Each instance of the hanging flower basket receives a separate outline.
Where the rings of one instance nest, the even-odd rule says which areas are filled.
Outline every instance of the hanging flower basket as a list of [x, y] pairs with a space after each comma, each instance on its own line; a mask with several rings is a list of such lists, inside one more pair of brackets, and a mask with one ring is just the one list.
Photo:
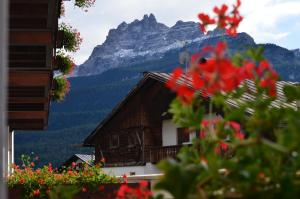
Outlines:
[[63, 101], [66, 95], [70, 90], [70, 84], [66, 77], [62, 76], [58, 76], [53, 79], [54, 88], [52, 92], [52, 100], [58, 102]]
[[88, 8], [94, 5], [94, 4], [96, 0], [75, 0], [75, 6], [79, 7], [80, 8]]
[[73, 27], [64, 23], [63, 23], [59, 25], [59, 31], [61, 31], [63, 32], [62, 45], [65, 50], [71, 52], [75, 52], [80, 49], [79, 48], [82, 42], [82, 38], [80, 37], [80, 33], [76, 30], [78, 29], [71, 28]]
[[68, 75], [72, 73], [74, 69], [75, 65], [73, 60], [70, 56], [65, 54], [61, 52], [60, 52], [56, 55], [56, 59], [57, 69], [64, 75]]

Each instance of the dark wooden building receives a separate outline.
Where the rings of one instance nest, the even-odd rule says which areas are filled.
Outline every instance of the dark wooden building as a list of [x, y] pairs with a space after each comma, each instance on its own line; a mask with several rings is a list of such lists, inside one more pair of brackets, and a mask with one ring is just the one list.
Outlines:
[[61, 4], [61, 0], [9, 0], [9, 61], [8, 66], [9, 70], [8, 119], [8, 124], [11, 130], [41, 130], [47, 127], [51, 94], [54, 65], [53, 60], [55, 56], [58, 32], [58, 19], [60, 15]]
[[[84, 141], [84, 146], [95, 147], [95, 160], [97, 164], [104, 157], [106, 161], [105, 167], [114, 168], [118, 167], [116, 174], [122, 172], [127, 173], [125, 167], [152, 164], [153, 165], [159, 161], [168, 157], [175, 157], [181, 147], [186, 144], [190, 144], [192, 139], [197, 136], [196, 132], [189, 133], [183, 128], [181, 128], [172, 122], [170, 114], [167, 113], [171, 102], [176, 95], [165, 86], [165, 82], [171, 78], [171, 74], [165, 73], [147, 72], [134, 89], [128, 94]], [[296, 102], [289, 103], [285, 103], [285, 100], [282, 89], [285, 84], [293, 85], [296, 83], [288, 82], [278, 82], [277, 87], [277, 100], [272, 103], [272, 107], [285, 106], [297, 109]], [[251, 94], [245, 93], [240, 100], [248, 100], [255, 99]], [[147, 174], [147, 168], [143, 170], [137, 167], [131, 167], [131, 171], [140, 169], [138, 174]], [[255, 92], [255, 86], [253, 82], [247, 81], [248, 86], [251, 92]], [[230, 99], [226, 102], [233, 108], [239, 106], [236, 102]], [[222, 115], [221, 111], [214, 109], [215, 117]], [[191, 84], [191, 81], [185, 77], [181, 80]], [[250, 115], [252, 110], [248, 110]]]
[[56, 68], [55, 64], [56, 48], [62, 46], [59, 44], [58, 33], [58, 20], [60, 16], [61, 6], [61, 0], [9, 0], [8, 31], [8, 61], [7, 65], [8, 71], [8, 88], [7, 99], [8, 97], [7, 116], [8, 134], [7, 138], [8, 142], [6, 147], [7, 153], [6, 162], [4, 167], [8, 168], [7, 163], [9, 165], [14, 162], [14, 130], [43, 130], [47, 127], [48, 123], [49, 108], [52, 94], [53, 84], [53, 72]]
[[171, 76], [165, 73], [149, 73], [144, 73], [144, 77], [136, 86], [107, 117], [84, 141], [84, 146], [91, 146], [95, 147], [95, 159], [98, 163], [103, 157], [106, 160], [105, 167], [117, 166], [116, 167], [139, 165], [144, 165], [147, 163], [155, 163], [162, 159], [170, 156], [174, 157], [183, 143], [187, 143], [190, 141], [189, 134], [184, 132], [183, 128], [179, 128], [171, 122], [170, 116], [167, 112], [171, 101], [175, 98], [175, 94], [165, 87], [165, 83]]

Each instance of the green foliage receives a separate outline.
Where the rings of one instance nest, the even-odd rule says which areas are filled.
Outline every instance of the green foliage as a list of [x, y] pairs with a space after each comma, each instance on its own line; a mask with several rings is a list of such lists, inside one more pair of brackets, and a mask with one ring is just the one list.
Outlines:
[[80, 37], [80, 33], [75, 29], [71, 26], [64, 23], [61, 23], [59, 26], [59, 30], [63, 32], [63, 39], [62, 43], [65, 50], [71, 52], [75, 52], [78, 50], [79, 50], [80, 45], [82, 42], [82, 38]]
[[67, 199], [73, 199], [74, 195], [75, 195], [81, 190], [77, 188], [79, 187], [68, 185], [61, 185], [54, 187], [52, 191], [49, 194], [49, 198], [52, 199], [62, 199], [60, 198]]
[[300, 100], [300, 88], [299, 86], [295, 86], [287, 85], [288, 86], [284, 86], [283, 90], [286, 98], [287, 98], [287, 101], [290, 102]]
[[119, 180], [115, 177], [106, 175], [101, 168], [99, 164], [93, 167], [88, 166], [87, 164], [83, 165], [82, 170], [76, 171], [74, 167], [67, 168], [61, 172], [58, 172], [57, 169], [53, 169], [51, 164], [42, 167], [35, 170], [32, 166], [34, 162], [31, 162], [31, 166], [24, 166], [20, 167], [15, 165], [13, 166], [14, 172], [13, 174], [9, 176], [7, 184], [10, 189], [17, 188], [22, 188], [24, 198], [48, 198], [50, 195], [50, 198], [72, 198], [73, 195], [81, 191], [83, 187], [89, 187], [89, 190], [97, 190], [97, 186], [101, 184], [115, 183], [119, 183]]
[[67, 55], [60, 51], [59, 51], [56, 56], [57, 63], [59, 71], [64, 75], [67, 75], [72, 73], [74, 68], [74, 62], [71, 57]]
[[55, 87], [52, 94], [52, 100], [58, 102], [64, 100], [66, 94], [69, 92], [70, 88], [70, 84], [67, 79], [63, 76], [58, 76], [54, 78], [53, 79], [55, 86], [53, 87]]
[[194, 129], [200, 129], [200, 123], [202, 119], [202, 116], [205, 110], [205, 108], [199, 104], [182, 104], [180, 100], [177, 98], [173, 100], [170, 106], [169, 112], [173, 115], [173, 121], [178, 124], [182, 127]]
[[250, 48], [250, 49], [246, 51], [246, 56], [247, 56], [251, 59], [257, 61], [255, 62], [259, 62], [265, 59], [263, 54], [264, 52], [264, 48], [261, 46], [260, 46], [256, 48]]
[[[207, 65], [212, 72], [206, 77], [204, 85], [199, 90], [193, 89], [194, 97], [191, 104], [175, 99], [170, 106], [170, 112], [173, 116], [174, 122], [183, 127], [200, 130], [199, 136], [193, 141], [193, 145], [182, 149], [176, 159], [165, 160], [159, 163], [159, 168], [164, 172], [164, 176], [156, 185], [155, 189], [168, 191], [175, 199], [211, 198], [299, 198], [300, 191], [300, 111], [294, 102], [299, 103], [300, 91], [297, 85], [288, 85], [283, 87], [284, 98], [275, 96], [282, 93], [279, 87], [276, 88], [277, 74], [269, 65], [264, 56], [264, 48], [260, 46], [256, 48], [252, 48], [244, 52], [228, 53], [233, 55], [231, 59], [234, 65], [241, 67], [249, 66], [242, 69], [249, 75], [230, 92], [222, 91], [220, 85], [219, 92], [213, 93], [208, 98], [195, 96], [198, 92], [207, 89], [205, 85], [214, 85], [215, 81], [222, 81], [222, 72], [215, 70], [219, 65]], [[197, 71], [196, 75], [202, 76], [206, 71]], [[216, 111], [222, 116], [215, 119]], [[245, 65], [245, 61], [250, 61], [251, 65]], [[195, 75], [193, 70], [187, 72]], [[271, 86], [275, 91], [270, 93]], [[226, 85], [227, 81], [221, 82]], [[183, 94], [178, 92], [178, 96]], [[247, 80], [251, 79], [250, 84]], [[266, 68], [270, 69], [264, 72]]]
[[75, 6], [79, 7], [80, 8], [88, 8], [94, 5], [94, 4], [96, 0], [75, 0]]

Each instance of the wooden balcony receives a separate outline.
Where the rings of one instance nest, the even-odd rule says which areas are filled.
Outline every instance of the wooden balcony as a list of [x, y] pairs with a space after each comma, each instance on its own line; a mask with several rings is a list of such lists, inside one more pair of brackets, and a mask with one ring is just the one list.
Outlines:
[[156, 147], [151, 147], [145, 148], [145, 152], [144, 150], [145, 156], [145, 161], [147, 162], [156, 163], [160, 161], [161, 160], [169, 158], [175, 158], [179, 151], [182, 146], [183, 145], [176, 145], [172, 146], [168, 146]]

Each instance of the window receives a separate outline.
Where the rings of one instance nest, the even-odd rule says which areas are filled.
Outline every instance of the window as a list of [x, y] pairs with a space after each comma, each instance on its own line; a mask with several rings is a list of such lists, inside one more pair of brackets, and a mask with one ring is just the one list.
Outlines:
[[180, 145], [187, 142], [190, 142], [190, 135], [188, 131], [186, 130], [188, 129], [182, 128], [178, 128], [177, 131], [177, 144]]
[[131, 133], [129, 133], [127, 137], [127, 144], [128, 142], [127, 146], [130, 147], [134, 147], [135, 146], [137, 142], [136, 135]]
[[110, 148], [115, 148], [119, 147], [119, 136], [117, 135], [113, 135], [111, 136], [110, 137]]

